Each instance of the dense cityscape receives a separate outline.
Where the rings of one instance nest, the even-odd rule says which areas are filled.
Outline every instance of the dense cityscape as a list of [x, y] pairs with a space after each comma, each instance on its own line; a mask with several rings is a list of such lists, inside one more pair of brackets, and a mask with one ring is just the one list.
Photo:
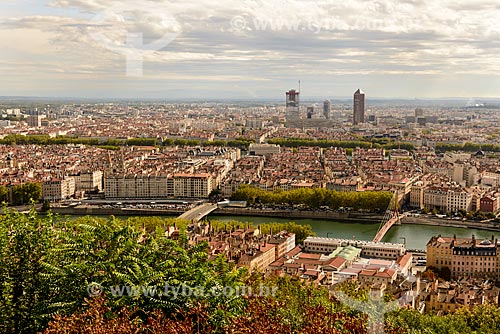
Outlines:
[[[187, 237], [192, 246], [207, 242], [209, 259], [222, 255], [235, 265], [273, 277], [289, 276], [331, 289], [348, 281], [356, 282], [372, 296], [390, 294], [403, 306], [424, 313], [447, 314], [464, 307], [498, 303], [500, 289], [495, 285], [500, 271], [500, 254], [497, 240], [500, 186], [498, 106], [478, 104], [456, 107], [435, 105], [426, 107], [370, 105], [361, 89], [355, 92], [351, 107], [328, 100], [321, 103], [300, 103], [300, 91], [289, 90], [282, 103], [249, 104], [203, 103], [127, 103], [65, 104], [29, 106], [20, 104], [4, 105], [2, 109], [1, 147], [2, 197], [5, 202], [28, 211], [31, 200], [40, 210], [69, 215], [178, 216], [189, 221]], [[258, 216], [299, 218], [317, 218], [337, 221], [387, 225], [386, 230], [369, 241], [337, 237], [333, 228], [327, 236], [315, 237], [314, 231], [294, 233], [297, 226], [263, 232], [262, 227], [233, 222], [229, 224], [205, 217], [215, 210], [221, 214], [240, 216]], [[433, 236], [421, 249], [407, 249], [405, 243], [382, 241], [391, 226], [402, 223], [468, 227], [494, 231], [491, 238]], [[181, 230], [175, 224], [165, 230], [165, 236], [178, 241]]]
[[19, 0], [0, 3], [0, 272], [0, 334], [272, 334], [500, 334], [500, 104], [498, 66], [500, 7], [493, 1], [407, 0], [326, 1], [284, 0], [206, 1], [198, 0]]

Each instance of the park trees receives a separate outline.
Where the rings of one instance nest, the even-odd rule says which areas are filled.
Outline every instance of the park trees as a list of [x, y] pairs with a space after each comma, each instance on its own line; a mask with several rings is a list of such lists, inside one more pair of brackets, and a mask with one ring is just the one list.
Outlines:
[[286, 191], [276, 191], [272, 192], [260, 189], [250, 186], [242, 186], [232, 195], [231, 199], [242, 201], [246, 201], [251, 204], [257, 203], [270, 204], [284, 204], [291, 205], [304, 204], [311, 208], [318, 208], [322, 206], [327, 206], [333, 209], [341, 207], [350, 207], [355, 209], [384, 210], [386, 209], [393, 195], [391, 192], [376, 192], [372, 191], [360, 192], [339, 192], [322, 188], [303, 188]]

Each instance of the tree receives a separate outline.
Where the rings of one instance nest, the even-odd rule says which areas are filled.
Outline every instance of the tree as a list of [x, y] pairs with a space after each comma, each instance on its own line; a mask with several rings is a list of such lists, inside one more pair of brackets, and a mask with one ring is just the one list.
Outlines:
[[8, 190], [6, 186], [0, 185], [0, 203], [8, 202]]
[[[151, 311], [157, 309], [170, 313], [179, 311], [186, 305], [195, 303], [200, 298], [195, 293], [172, 296], [171, 291], [184, 287], [209, 291], [217, 286], [223, 286], [221, 282], [235, 275], [239, 277], [245, 271], [233, 269], [217, 274], [214, 266], [208, 261], [207, 246], [206, 242], [191, 246], [183, 231], [178, 241], [165, 238], [163, 229], [159, 228], [152, 232], [128, 226], [116, 219], [104, 220], [87, 217], [77, 221], [71, 229], [61, 229], [57, 234], [58, 243], [48, 266], [50, 280], [54, 289], [58, 291], [60, 300], [53, 307], [64, 306], [60, 311], [64, 313], [73, 312], [80, 306], [88, 295], [88, 287], [103, 287], [102, 292], [109, 296], [108, 305], [115, 307], [129, 306]], [[241, 308], [242, 298], [225, 299], [220, 296], [209, 296], [202, 298], [207, 305], [214, 308], [223, 303], [229, 312], [235, 312]], [[112, 292], [114, 288], [126, 287], [130, 289], [118, 294]], [[162, 295], [158, 291], [168, 291]], [[67, 289], [61, 287], [72, 287]]]
[[222, 194], [222, 192], [218, 189], [213, 189], [209, 195], [209, 200], [212, 202], [216, 202], [222, 199], [223, 199]]
[[240, 187], [231, 197], [232, 200], [237, 200], [246, 201], [250, 204], [258, 203], [269, 204], [286, 204], [291, 205], [304, 204], [312, 208], [318, 208], [321, 206], [328, 206], [335, 209], [341, 207], [351, 207], [355, 209], [364, 209], [373, 210], [377, 209], [385, 211], [393, 195], [391, 192], [376, 192], [372, 191], [360, 192], [338, 192], [322, 188], [304, 188], [286, 191], [276, 191], [272, 192], [245, 185]]
[[41, 211], [44, 212], [46, 212], [50, 210], [51, 208], [50, 202], [47, 200], [45, 200], [42, 205]]
[[[92, 298], [86, 300], [87, 309], [81, 313], [75, 313], [70, 316], [66, 316], [56, 315], [43, 334], [77, 334], [84, 333], [107, 334], [127, 334], [136, 333], [161, 334], [165, 333], [188, 334], [199, 332], [200, 328], [196, 324], [207, 320], [209, 316], [202, 306], [196, 306], [181, 313], [178, 317], [180, 319], [171, 318], [166, 314], [158, 310], [151, 312], [147, 312], [145, 319], [141, 319], [138, 314], [138, 310], [130, 307], [124, 307], [118, 310], [115, 310], [108, 306], [105, 299], [100, 297]], [[207, 333], [212, 332], [215, 328], [204, 322], [203, 331]]]
[[22, 188], [23, 194], [23, 202], [26, 203], [35, 202], [39, 202], [42, 196], [42, 187], [40, 183], [25, 183]]
[[0, 333], [35, 333], [43, 328], [51, 313], [47, 306], [55, 297], [46, 276], [43, 264], [44, 260], [48, 257], [54, 244], [54, 234], [50, 224], [51, 216], [44, 219], [37, 218], [34, 207], [28, 215], [8, 211], [0, 219]]
[[451, 272], [450, 268], [446, 267], [443, 267], [440, 272], [440, 277], [442, 278], [446, 281], [450, 281], [451, 279]]
[[24, 198], [23, 193], [23, 189], [22, 185], [16, 185], [12, 187], [12, 204], [15, 205], [20, 205], [24, 203], [23, 200]]
[[12, 200], [14, 205], [28, 204], [32, 202], [39, 202], [41, 198], [42, 194], [42, 187], [40, 183], [23, 183], [25, 184], [15, 185], [12, 189]]

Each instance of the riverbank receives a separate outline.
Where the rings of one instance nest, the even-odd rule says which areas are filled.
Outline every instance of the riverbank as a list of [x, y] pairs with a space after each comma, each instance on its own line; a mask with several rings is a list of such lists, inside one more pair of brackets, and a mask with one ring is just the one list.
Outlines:
[[463, 228], [485, 230], [489, 231], [500, 232], [500, 225], [493, 223], [485, 223], [473, 221], [465, 221], [451, 220], [439, 218], [427, 217], [404, 217], [401, 221], [402, 224], [424, 225], [431, 226], [437, 226], [459, 228]]
[[[378, 223], [382, 221], [384, 215], [378, 214], [370, 214], [354, 212], [348, 212], [344, 213], [325, 211], [280, 210], [245, 208], [220, 208], [216, 210], [216, 215], [233, 216], [254, 216], [274, 218], [305, 219], [327, 220], [345, 222], [368, 223]], [[75, 207], [55, 207], [51, 209], [53, 213], [64, 215], [97, 215], [101, 216], [105, 215], [128, 216], [179, 216], [186, 211], [179, 209], [159, 209], [119, 208], [104, 208], [97, 206], [84, 205]]]
[[147, 208], [149, 209], [129, 208], [104, 208], [96, 206], [83, 205], [85, 206], [71, 207], [55, 207], [51, 208], [51, 211], [56, 214], [64, 215], [93, 216], [108, 216], [112, 215], [119, 216], [178, 216], [185, 212], [179, 209], [155, 209]]
[[[378, 224], [382, 222], [383, 215], [354, 212], [349, 212], [343, 213], [328, 211], [279, 210], [247, 208], [218, 208], [214, 214], [220, 216], [235, 216], [242, 217], [249, 216], [270, 218], [287, 219], [305, 219], [340, 222], [345, 223]], [[81, 216], [90, 215], [107, 216], [111, 215], [120, 216], [163, 216], [176, 217], [181, 215], [184, 211], [180, 209], [159, 209], [119, 208], [105, 208], [94, 206], [85, 205], [76, 207], [56, 207], [52, 208], [52, 212], [62, 215], [76, 215]], [[401, 224], [405, 224], [435, 226], [458, 228], [466, 228], [500, 232], [500, 225], [492, 223], [483, 223], [472, 221], [459, 221], [437, 218], [430, 216], [410, 217], [404, 216], [401, 220]]]
[[295, 210], [276, 210], [266, 209], [244, 208], [225, 208], [216, 210], [215, 214], [222, 216], [253, 216], [275, 218], [304, 219], [327, 220], [341, 222], [345, 222], [368, 223], [372, 224], [381, 222], [383, 218], [382, 214], [350, 212], [341, 213], [330, 211], [317, 211]]

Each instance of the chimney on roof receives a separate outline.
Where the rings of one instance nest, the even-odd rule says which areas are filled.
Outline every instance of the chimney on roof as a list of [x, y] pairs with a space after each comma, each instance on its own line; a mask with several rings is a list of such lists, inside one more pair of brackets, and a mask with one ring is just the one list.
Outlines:
[[472, 243], [473, 247], [476, 247], [476, 241], [474, 233], [472, 236]]

